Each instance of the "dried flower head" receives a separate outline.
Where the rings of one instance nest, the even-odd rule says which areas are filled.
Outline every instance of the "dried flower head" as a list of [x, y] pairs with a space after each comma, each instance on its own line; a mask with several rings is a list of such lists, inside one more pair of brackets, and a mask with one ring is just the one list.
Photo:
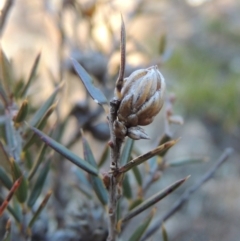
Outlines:
[[[150, 124], [161, 109], [163, 105], [164, 101], [165, 83], [164, 78], [156, 66], [153, 66], [146, 69], [142, 69], [134, 71], [129, 77], [124, 79], [124, 82], [120, 98], [121, 101], [117, 115], [119, 120], [124, 126], [128, 128], [135, 127], [139, 125], [142, 126]], [[131, 128], [129, 134], [130, 137], [135, 136]], [[135, 129], [134, 133], [136, 133]]]

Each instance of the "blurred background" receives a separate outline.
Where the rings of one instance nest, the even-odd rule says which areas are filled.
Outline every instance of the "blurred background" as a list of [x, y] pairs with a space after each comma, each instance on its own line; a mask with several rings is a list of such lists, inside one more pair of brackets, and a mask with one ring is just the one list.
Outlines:
[[[1, 37], [1, 45], [13, 64], [16, 78], [26, 78], [36, 56], [41, 51], [41, 60], [38, 72], [38, 80], [30, 91], [36, 105], [48, 97], [54, 87], [54, 83], [65, 81], [65, 87], [59, 102], [60, 116], [53, 116], [53, 122], [58, 118], [63, 118], [71, 112], [73, 116], [65, 138], [66, 144], [70, 142], [83, 119], [84, 110], [78, 116], [74, 110], [88, 108], [98, 115], [93, 125], [85, 126], [95, 150], [94, 155], [99, 158], [108, 138], [104, 117], [93, 102], [89, 100], [84, 88], [72, 70], [70, 58], [76, 58], [94, 77], [96, 82], [110, 99], [113, 95], [113, 88], [119, 65], [119, 42], [121, 18], [121, 13], [125, 23], [127, 38], [127, 56], [126, 77], [135, 69], [157, 64], [164, 76], [167, 84], [167, 94], [176, 96], [174, 107], [174, 113], [183, 117], [184, 125], [173, 125], [171, 129], [175, 137], [181, 137], [181, 141], [167, 154], [167, 159], [183, 157], [207, 157], [209, 162], [173, 168], [164, 172], [162, 185], [187, 175], [192, 175], [187, 184], [161, 203], [158, 208], [159, 215], [163, 214], [185, 188], [195, 183], [217, 159], [226, 147], [233, 147], [235, 152], [227, 163], [219, 169], [215, 177], [202, 187], [181, 210], [166, 223], [169, 240], [220, 241], [237, 241], [240, 236], [240, 191], [239, 187], [240, 175], [240, 35], [239, 27], [240, 21], [240, 2], [231, 0], [187, 0], [183, 1], [165, 0], [111, 0], [84, 0], [15, 0], [7, 17]], [[164, 131], [163, 122], [163, 114], [160, 114], [151, 126], [146, 128], [151, 140], [138, 142], [143, 150], [149, 150], [156, 142]], [[76, 141], [71, 144], [72, 150], [82, 155], [80, 144]], [[160, 231], [150, 240], [159, 240]], [[4, 7], [5, 0], [0, 0], [0, 10]], [[152, 192], [159, 187], [153, 187]]]

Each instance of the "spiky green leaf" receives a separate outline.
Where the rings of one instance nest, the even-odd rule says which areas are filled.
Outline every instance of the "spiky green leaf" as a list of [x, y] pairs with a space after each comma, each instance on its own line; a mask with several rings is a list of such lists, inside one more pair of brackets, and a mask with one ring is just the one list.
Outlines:
[[162, 233], [163, 241], [168, 241], [168, 236], [167, 231], [164, 224], [162, 224], [161, 231], [162, 229]]
[[124, 176], [123, 183], [123, 194], [127, 199], [131, 199], [132, 197], [132, 189], [130, 184], [129, 177], [129, 176], [127, 172]]
[[72, 63], [75, 70], [78, 75], [83, 83], [88, 92], [95, 102], [101, 105], [104, 105], [108, 103], [108, 102], [105, 96], [100, 90], [101, 89], [96, 88], [93, 84], [92, 78], [90, 76], [86, 71], [77, 61], [78, 60], [72, 59]]
[[147, 199], [135, 208], [128, 213], [123, 219], [123, 222], [125, 222], [129, 220], [137, 215], [141, 213], [161, 200], [167, 196], [175, 190], [186, 181], [189, 177], [188, 175], [188, 177], [181, 179], [178, 181], [174, 183], [165, 189], [159, 192]]
[[50, 161], [48, 161], [45, 165], [41, 171], [39, 171], [39, 174], [34, 185], [33, 185], [30, 196], [29, 195], [28, 203], [27, 203], [29, 207], [32, 207], [35, 203], [37, 199], [41, 193], [45, 183], [48, 173], [50, 169]]
[[193, 164], [201, 163], [207, 160], [204, 158], [185, 158], [183, 159], [173, 160], [173, 161], [166, 163], [166, 167], [175, 167], [184, 165]]
[[[106, 190], [102, 181], [98, 176], [91, 176], [91, 181], [95, 192], [100, 201], [103, 205], [107, 205], [108, 199], [108, 197], [107, 190]], [[86, 161], [97, 169], [98, 168], [92, 152], [90, 147], [85, 137], [83, 135], [82, 137], [83, 143], [84, 157]]]
[[20, 185], [16, 192], [16, 196], [18, 200], [20, 203], [24, 203], [26, 201], [28, 193], [28, 183], [25, 177], [24, 177], [20, 168], [16, 161], [12, 160], [11, 159], [11, 164], [13, 179], [15, 181], [21, 177], [22, 177], [22, 180]]
[[141, 187], [142, 185], [142, 177], [138, 167], [136, 166], [132, 168], [133, 173], [139, 186]]
[[134, 141], [130, 138], [128, 138], [123, 148], [122, 153], [120, 159], [120, 163], [121, 165], [125, 165], [129, 162], [133, 146]]
[[2, 48], [0, 45], [0, 77], [1, 85], [3, 89], [3, 90], [6, 94], [6, 95], [10, 96], [11, 92], [12, 94], [10, 87], [12, 87], [13, 82], [14, 82], [13, 78], [13, 74], [12, 67]]
[[11, 167], [9, 158], [6, 152], [2, 142], [1, 141], [0, 139], [0, 164], [7, 172], [11, 172]]
[[36, 76], [37, 69], [39, 62], [41, 54], [40, 52], [36, 57], [30, 73], [28, 80], [26, 84], [21, 92], [20, 96], [22, 97], [26, 96], [26, 94], [33, 80]]
[[12, 183], [12, 182], [3, 168], [0, 166], [0, 180], [5, 187], [10, 190], [13, 184]]
[[24, 121], [27, 115], [28, 111], [28, 101], [26, 100], [24, 100], [18, 112], [14, 118], [13, 117], [13, 121], [16, 123], [14, 124], [18, 124]]
[[[52, 104], [54, 105], [51, 105], [44, 115], [40, 121], [37, 125], [37, 128], [40, 130], [42, 130], [45, 126], [47, 122], [48, 119], [51, 115], [55, 109], [56, 108], [56, 104]], [[24, 151], [28, 149], [31, 146], [37, 141], [37, 135], [35, 133], [31, 133], [30, 137], [28, 139], [25, 144], [23, 148]]]
[[139, 241], [146, 230], [151, 222], [151, 221], [153, 217], [155, 212], [153, 211], [152, 211], [149, 216], [145, 219], [143, 223], [137, 228], [129, 239], [129, 241]]
[[43, 143], [37, 155], [35, 161], [34, 159], [34, 163], [28, 175], [28, 180], [30, 181], [34, 176], [37, 171], [39, 166], [43, 160], [44, 156], [46, 152], [47, 146], [45, 143]]
[[98, 175], [98, 170], [93, 166], [84, 160], [79, 157], [75, 154], [66, 148], [66, 147], [59, 143], [54, 140], [45, 134], [41, 131], [34, 127], [30, 127], [31, 130], [35, 132], [41, 139], [44, 142], [53, 149], [70, 161], [82, 169], [89, 173], [93, 175]]
[[143, 199], [142, 198], [138, 198], [136, 199], [130, 203], [128, 210], [129, 210], [129, 211], [133, 209], [139, 205], [143, 202]]
[[49, 97], [42, 105], [33, 116], [29, 122], [30, 125], [32, 126], [36, 126], [43, 117], [47, 111], [53, 103], [57, 95], [62, 88], [63, 84], [62, 82], [58, 87], [56, 87], [54, 91]]
[[38, 217], [41, 213], [42, 211], [45, 207], [52, 193], [52, 191], [49, 191], [46, 195], [42, 202], [35, 213], [34, 214], [28, 225], [29, 228], [31, 228], [34, 224]]

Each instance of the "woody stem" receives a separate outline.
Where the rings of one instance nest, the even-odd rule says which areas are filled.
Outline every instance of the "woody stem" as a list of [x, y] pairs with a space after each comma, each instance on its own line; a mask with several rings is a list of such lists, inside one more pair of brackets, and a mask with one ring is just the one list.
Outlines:
[[109, 232], [107, 241], [115, 241], [116, 239], [116, 217], [117, 203], [120, 197], [120, 193], [118, 191], [118, 181], [116, 177], [116, 175], [118, 172], [119, 167], [118, 166], [119, 163], [121, 146], [123, 142], [123, 139], [117, 138], [114, 132], [113, 128], [113, 124], [117, 117], [117, 112], [119, 105], [119, 100], [115, 99], [113, 99], [110, 103], [109, 125], [110, 131], [110, 138], [111, 136], [110, 145], [111, 148], [110, 153], [111, 157], [110, 168], [110, 176], [109, 197], [108, 209], [109, 219]]

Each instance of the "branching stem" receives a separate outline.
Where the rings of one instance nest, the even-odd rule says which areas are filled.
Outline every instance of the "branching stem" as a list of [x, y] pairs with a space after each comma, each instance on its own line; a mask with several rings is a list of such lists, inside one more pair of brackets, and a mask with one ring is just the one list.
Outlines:
[[161, 225], [180, 209], [189, 199], [192, 194], [196, 192], [199, 188], [211, 178], [212, 178], [215, 173], [220, 166], [227, 160], [228, 160], [229, 156], [232, 154], [233, 150], [232, 148], [226, 148], [225, 150], [220, 157], [212, 167], [208, 171], [205, 175], [203, 175], [201, 179], [194, 185], [185, 191], [175, 203], [169, 211], [162, 217], [155, 221], [153, 225], [146, 232], [141, 239], [141, 241], [145, 241], [146, 240], [161, 227]]
[[[117, 175], [119, 171], [119, 167], [118, 167], [120, 156], [121, 147], [123, 142], [124, 138], [120, 138], [116, 137], [113, 126], [114, 122], [117, 118], [117, 112], [120, 104], [120, 100], [114, 97], [110, 104], [109, 123], [110, 135], [111, 139], [110, 142], [111, 152], [110, 175], [109, 198], [108, 210], [109, 218], [109, 232], [107, 241], [116, 241], [117, 232], [116, 231], [116, 222], [117, 204], [121, 194], [119, 190], [120, 190], [118, 183], [119, 181]], [[125, 69], [126, 53], [126, 36], [124, 23], [123, 18], [121, 18], [122, 22], [121, 23], [121, 42], [120, 46], [121, 54], [120, 69], [118, 78], [116, 82], [115, 94], [119, 97], [121, 97], [121, 90], [123, 86], [123, 82]]]
[[113, 99], [110, 103], [110, 109], [109, 122], [110, 134], [111, 138], [110, 143], [111, 150], [110, 152], [111, 156], [110, 171], [110, 176], [109, 197], [108, 211], [109, 217], [109, 233], [107, 241], [115, 241], [116, 239], [116, 217], [117, 203], [120, 196], [119, 192], [118, 191], [118, 181], [116, 175], [118, 172], [118, 163], [119, 163], [121, 147], [123, 142], [123, 139], [117, 138], [114, 132], [113, 128], [113, 124], [117, 117], [117, 112], [119, 105], [119, 100], [115, 99]]

